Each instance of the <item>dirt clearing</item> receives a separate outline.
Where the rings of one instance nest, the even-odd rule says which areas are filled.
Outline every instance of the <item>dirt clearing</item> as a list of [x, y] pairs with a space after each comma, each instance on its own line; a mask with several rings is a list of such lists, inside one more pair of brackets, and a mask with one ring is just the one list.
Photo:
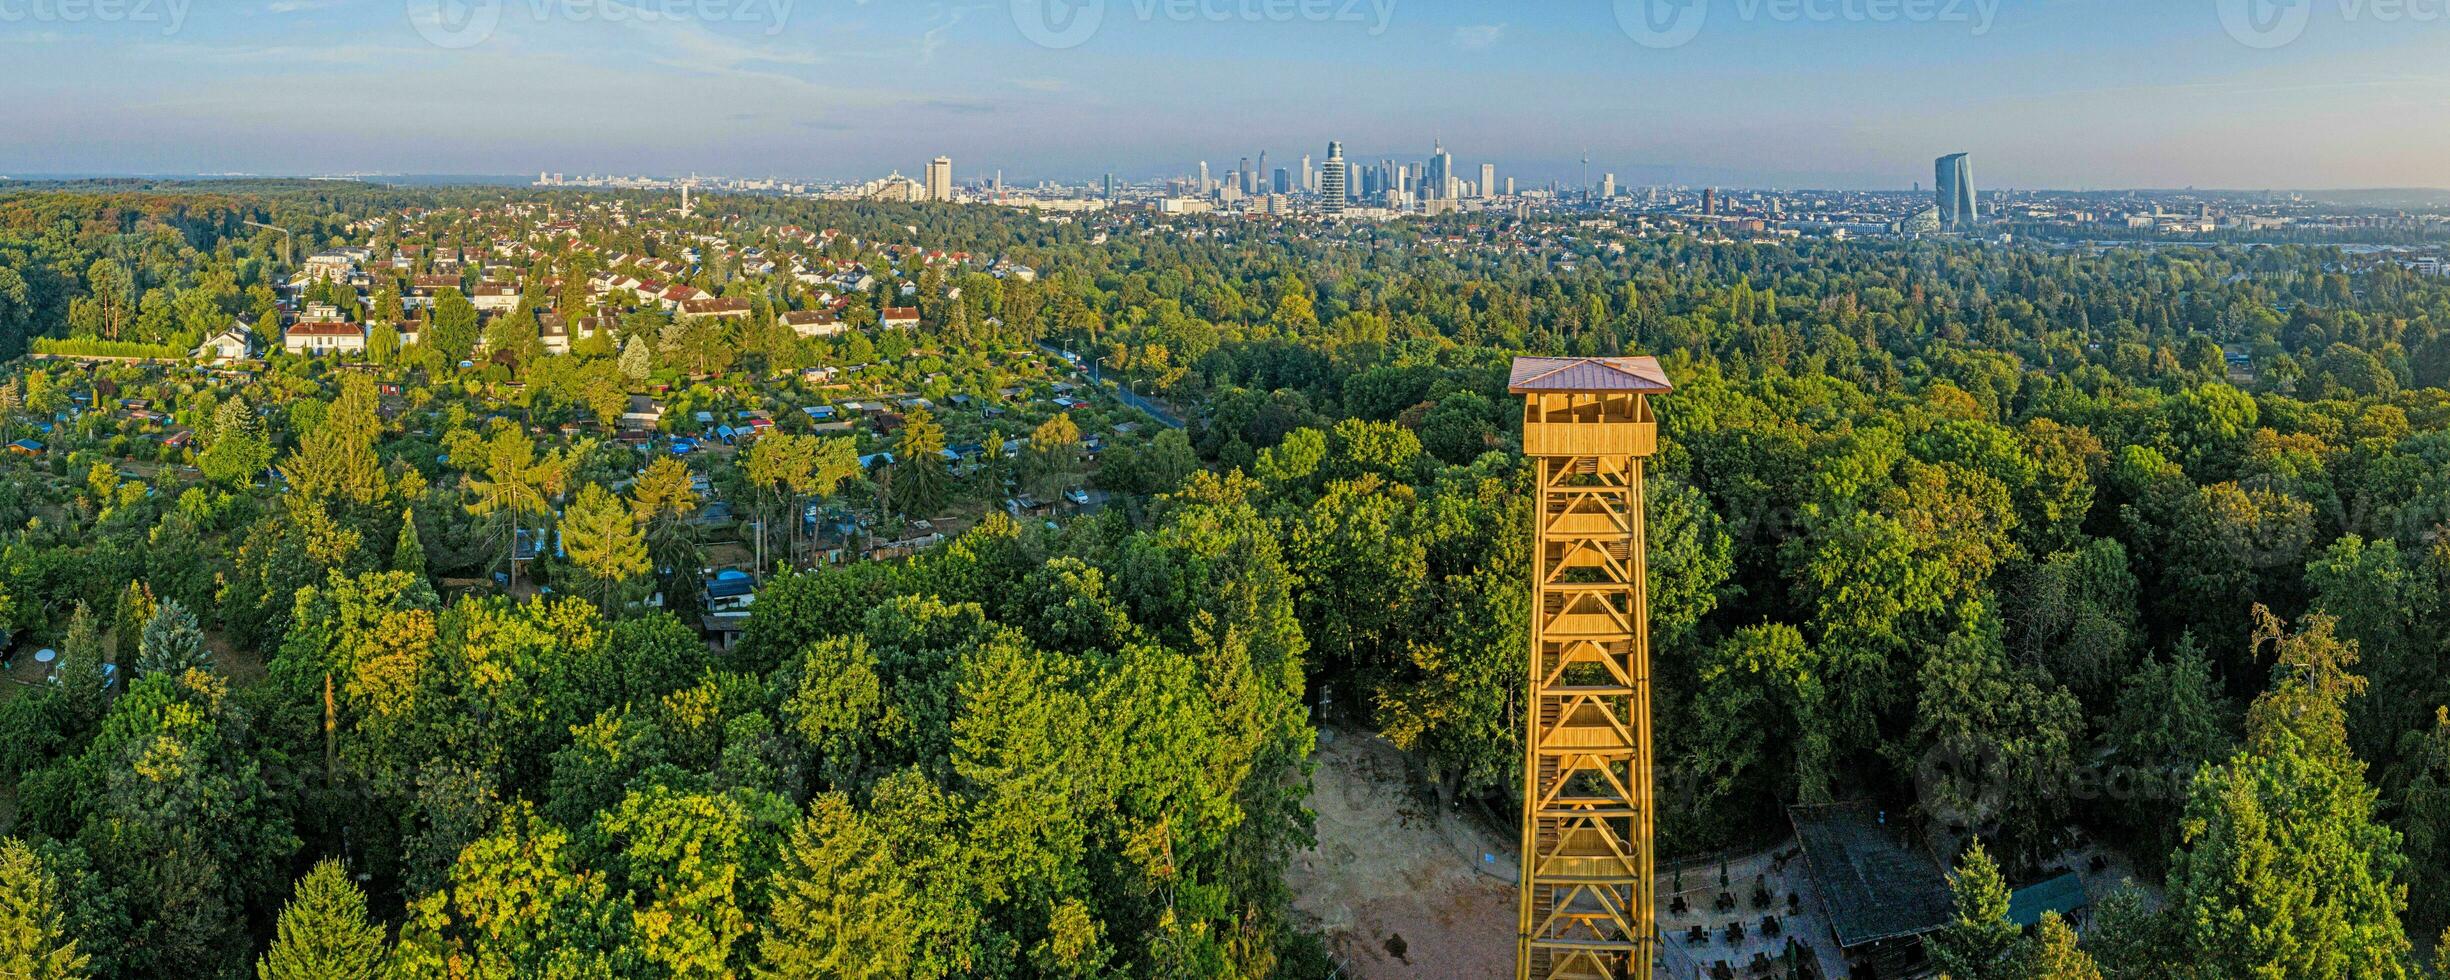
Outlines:
[[1310, 805], [1316, 813], [1317, 848], [1297, 856], [1288, 876], [1296, 910], [1322, 935], [1347, 976], [1368, 980], [1400, 978], [1483, 978], [1509, 975], [1513, 969], [1517, 860], [1514, 844], [1453, 813], [1439, 813], [1433, 795], [1410, 784], [1401, 752], [1375, 735], [1322, 731]]

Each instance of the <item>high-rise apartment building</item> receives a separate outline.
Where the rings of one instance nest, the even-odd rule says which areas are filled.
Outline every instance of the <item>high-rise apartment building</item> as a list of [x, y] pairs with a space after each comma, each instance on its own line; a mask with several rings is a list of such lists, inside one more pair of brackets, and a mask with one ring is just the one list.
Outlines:
[[1346, 208], [1348, 192], [1348, 166], [1343, 156], [1343, 148], [1341, 142], [1329, 142], [1328, 155], [1320, 173], [1319, 184], [1322, 201], [1321, 210], [1328, 214], [1341, 214]]
[[948, 156], [938, 156], [927, 167], [925, 185], [928, 199], [940, 202], [950, 202], [953, 198], [952, 162]]

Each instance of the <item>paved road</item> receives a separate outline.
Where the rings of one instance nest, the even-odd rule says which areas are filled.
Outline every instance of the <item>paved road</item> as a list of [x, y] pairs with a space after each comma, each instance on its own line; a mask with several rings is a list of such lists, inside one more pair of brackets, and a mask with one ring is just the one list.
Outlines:
[[[1144, 412], [1166, 427], [1177, 429], [1185, 428], [1183, 421], [1172, 412], [1152, 400], [1136, 394], [1124, 386], [1111, 390], [1112, 395], [1125, 404]], [[1099, 365], [1093, 363], [1088, 366], [1092, 379], [1102, 385], [1102, 372]], [[1039, 343], [1040, 349], [1062, 357], [1066, 353], [1060, 348]]]
[[1148, 414], [1168, 428], [1179, 429], [1184, 428], [1184, 423], [1170, 412], [1149, 399], [1138, 395], [1126, 389], [1118, 388], [1111, 393], [1123, 402]]

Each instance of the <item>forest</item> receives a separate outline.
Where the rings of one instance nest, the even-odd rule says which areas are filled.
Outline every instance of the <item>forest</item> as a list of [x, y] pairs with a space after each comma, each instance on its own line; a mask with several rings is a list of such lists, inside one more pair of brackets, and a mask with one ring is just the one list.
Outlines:
[[[74, 186], [0, 196], [0, 438], [47, 441], [47, 455], [0, 460], [0, 626], [61, 654], [55, 681], [0, 691], [0, 973], [41, 977], [1223, 977], [1328, 976], [1326, 952], [1290, 913], [1283, 868], [1311, 842], [1304, 801], [1320, 726], [1380, 732], [1412, 757], [1425, 793], [1504, 823], [1518, 805], [1530, 494], [1505, 367], [1516, 354], [1656, 354], [1673, 377], [1647, 497], [1663, 854], [1765, 844], [1786, 833], [1786, 804], [1873, 799], [1957, 854], [1961, 919], [1933, 948], [1957, 978], [2422, 976], [2450, 918], [2450, 282], [2329, 247], [1716, 241], [1487, 215], [1356, 226], [1117, 216], [1060, 222], [1000, 209], [717, 197], [698, 214], [552, 236], [521, 263], [529, 296], [478, 336], [470, 310], [366, 305], [431, 339], [350, 366], [278, 354], [244, 380], [68, 357], [124, 342], [181, 352], [215, 329], [273, 318], [298, 256], [329, 246], [428, 243], [494, 240], [507, 202], [647, 205], [655, 195], [236, 183]], [[646, 608], [708, 545], [687, 517], [708, 493], [786, 515], [807, 499], [910, 518], [954, 498], [1000, 499], [1021, 473], [946, 468], [943, 430], [913, 414], [899, 460], [867, 471], [811, 436], [761, 441], [733, 463], [655, 461], [585, 435], [650, 384], [711, 406], [809, 367], [945, 373], [995, 387], [1029, 344], [1069, 345], [1188, 424], [1108, 450], [1086, 478], [1116, 505], [1053, 524], [998, 515], [906, 561], [784, 562], [764, 580], [737, 646], [710, 648], [689, 608]], [[863, 313], [918, 297], [917, 335], [795, 340], [771, 325], [810, 296], [720, 257], [692, 264], [691, 283], [756, 305], [740, 327], [694, 328], [555, 291], [613, 252], [674, 257], [692, 233], [783, 248], [780, 228], [839, 229], [829, 256], [884, 272]], [[2118, 842], [2144, 878], [2074, 937], [2001, 935], [1993, 886], [2044, 865], [2079, 837]], [[570, 556], [540, 561], [554, 594], [456, 589], [549, 518]], [[615, 342], [555, 358], [525, 343], [543, 309], [619, 316]], [[870, 248], [885, 243], [1001, 257], [1036, 269], [1035, 280], [943, 272]], [[115, 431], [105, 390], [192, 424], [194, 445], [148, 444]]]

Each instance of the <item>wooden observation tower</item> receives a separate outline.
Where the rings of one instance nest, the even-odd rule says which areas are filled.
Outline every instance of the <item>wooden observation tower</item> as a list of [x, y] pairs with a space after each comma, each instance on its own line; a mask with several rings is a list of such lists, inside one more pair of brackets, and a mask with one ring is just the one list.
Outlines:
[[1562, 358], [1523, 357], [1513, 364], [1509, 390], [1525, 397], [1523, 449], [1537, 468], [1531, 619], [1517, 971], [1518, 979], [1650, 980], [1657, 946], [1645, 519], [1642, 460], [1657, 449], [1657, 429], [1647, 398], [1673, 389], [1654, 357]]

